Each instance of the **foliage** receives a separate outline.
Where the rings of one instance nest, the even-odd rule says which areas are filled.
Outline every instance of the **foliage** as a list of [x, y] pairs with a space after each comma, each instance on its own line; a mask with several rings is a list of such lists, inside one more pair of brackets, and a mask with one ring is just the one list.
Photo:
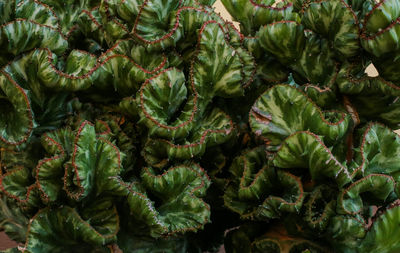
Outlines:
[[[397, 252], [400, 247], [397, 229], [400, 218], [399, 184], [400, 178], [400, 137], [390, 129], [399, 127], [399, 34], [400, 2], [396, 0], [373, 1], [345, 0], [288, 0], [277, 3], [273, 0], [221, 0], [240, 27], [240, 31], [232, 24], [223, 20], [212, 8], [213, 0], [11, 0], [0, 0], [0, 228], [22, 245], [6, 252], [217, 252], [223, 242], [227, 252]], [[378, 68], [379, 76], [370, 78], [364, 71], [372, 63]]]
[[[260, 83], [265, 87], [253, 103], [249, 103], [249, 124], [254, 137], [260, 146], [243, 151], [230, 166], [231, 178], [224, 196], [225, 206], [239, 214], [244, 224], [231, 231], [226, 240], [227, 252], [331, 252], [397, 252], [399, 246], [395, 225], [399, 222], [396, 217], [399, 211], [398, 190], [399, 157], [400, 137], [388, 127], [398, 128], [400, 122], [397, 116], [398, 90], [395, 62], [398, 57], [398, 1], [353, 1], [341, 0], [319, 1], [269, 1], [223, 0], [224, 5], [241, 27], [243, 44], [254, 55], [257, 65], [255, 83]], [[377, 67], [380, 75], [376, 77], [370, 77], [364, 72], [371, 62]]]

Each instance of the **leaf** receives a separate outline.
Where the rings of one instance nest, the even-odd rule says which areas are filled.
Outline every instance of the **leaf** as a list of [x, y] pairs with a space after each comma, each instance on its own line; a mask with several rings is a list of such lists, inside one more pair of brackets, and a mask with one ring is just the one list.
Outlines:
[[324, 142], [330, 146], [337, 142], [344, 137], [348, 130], [351, 123], [350, 116], [343, 112], [331, 111], [324, 112], [319, 108], [303, 93], [297, 89], [288, 85], [276, 85], [264, 92], [255, 102], [250, 112], [249, 120], [252, 131], [257, 135], [265, 139], [268, 144], [275, 148], [282, 143], [285, 138], [298, 131], [304, 131], [308, 130], [315, 134], [324, 136]]
[[[171, 235], [191, 231], [195, 232], [209, 222], [209, 216], [210, 214], [209, 205], [201, 199], [205, 194], [206, 189], [209, 187], [210, 180], [204, 170], [197, 165], [186, 166], [181, 165], [170, 168], [162, 174], [157, 174], [152, 168], [145, 168], [141, 173], [144, 189], [136, 183], [127, 184], [117, 178], [127, 197], [127, 203], [130, 209], [130, 216], [138, 222], [144, 224], [150, 236], [156, 238], [165, 235]], [[149, 192], [157, 196], [159, 204], [157, 206], [148, 196]]]
[[358, 54], [360, 49], [358, 20], [354, 12], [346, 2], [339, 0], [332, 1], [312, 2], [303, 10], [302, 24], [307, 28], [312, 30], [318, 34], [331, 41], [333, 47], [340, 57], [345, 58], [352, 57]]
[[369, 13], [365, 17], [363, 31], [362, 29], [361, 43], [364, 49], [375, 56], [380, 57], [396, 51], [399, 49], [399, 42], [398, 40], [400, 31], [400, 27], [397, 21], [393, 22], [395, 20], [397, 20], [400, 15], [400, 7], [399, 2], [392, 0], [379, 3], [375, 3], [375, 5]]
[[68, 129], [64, 130], [60, 130], [47, 134], [47, 133], [42, 136], [42, 144], [46, 149], [52, 156], [39, 161], [35, 172], [36, 176], [36, 180], [39, 191], [40, 190], [43, 201], [53, 201], [57, 200], [61, 192], [62, 188], [62, 184], [60, 180], [63, 175], [63, 168], [62, 166], [65, 161], [67, 157], [71, 153], [71, 149], [73, 141], [73, 132]]
[[330, 187], [323, 185], [315, 187], [315, 189], [311, 192], [307, 201], [304, 205], [305, 212], [304, 217], [305, 222], [312, 228], [317, 230], [324, 231], [328, 225], [331, 217], [335, 214], [335, 208], [336, 202], [333, 198], [335, 193]]
[[[273, 218], [277, 218], [285, 212], [298, 212], [303, 202], [304, 196], [303, 187], [299, 178], [287, 172], [268, 166], [264, 151], [264, 146], [247, 151], [233, 161], [230, 171], [232, 175], [232, 179], [227, 188], [224, 195], [224, 202], [225, 206], [235, 212], [239, 213], [243, 219], [248, 219], [267, 220]], [[278, 193], [277, 189], [282, 192]]]
[[222, 2], [231, 15], [233, 16], [234, 20], [240, 22], [241, 26], [241, 30], [244, 34], [248, 35], [252, 35], [262, 26], [274, 22], [284, 20], [293, 20], [297, 18], [293, 11], [293, 7], [291, 2], [283, 3], [278, 2], [276, 6], [272, 6], [275, 1], [265, 1], [265, 5], [263, 1], [235, 0], [222, 0]]
[[303, 26], [294, 21], [281, 21], [266, 25], [260, 29], [260, 45], [268, 52], [273, 55], [277, 58], [284, 64], [292, 63], [294, 61], [299, 58], [304, 48], [306, 43], [306, 39]]
[[30, 136], [31, 136], [34, 125], [33, 119], [33, 115], [27, 91], [22, 88], [5, 72], [1, 71], [0, 74], [0, 113], [1, 117], [0, 124], [0, 138], [1, 142], [7, 145], [19, 145], [27, 141]]
[[149, 79], [142, 85], [136, 103], [139, 104], [141, 109], [139, 113], [141, 120], [150, 130], [150, 136], [154, 136], [172, 139], [177, 139], [184, 138], [188, 135], [190, 130], [193, 126], [194, 117], [197, 110], [195, 105], [197, 98], [191, 96], [188, 98], [188, 92], [185, 83], [185, 76], [180, 70], [174, 68], [168, 69]]
[[248, 61], [243, 66], [241, 55], [243, 56], [243, 51], [238, 52], [233, 48], [229, 44], [225, 37], [223, 28], [215, 21], [210, 21], [205, 23], [200, 30], [197, 50], [191, 70], [191, 76], [193, 84], [193, 88], [198, 94], [199, 99], [198, 103], [200, 108], [205, 108], [214, 96], [229, 97], [235, 97], [244, 95], [244, 87], [249, 80], [242, 73], [244, 66], [248, 66], [253, 63]]
[[[395, 186], [395, 182], [393, 178], [389, 176], [381, 174], [371, 174], [353, 183], [348, 187], [343, 189], [338, 196], [337, 205], [337, 212], [343, 214], [348, 214], [353, 215], [357, 214], [361, 212], [363, 208], [363, 202], [364, 202], [362, 198], [366, 198], [372, 200], [377, 200], [380, 202], [384, 202], [393, 191]], [[366, 194], [367, 191], [370, 194]]]
[[397, 239], [398, 237], [397, 230], [394, 228], [399, 226], [400, 212], [400, 207], [396, 205], [389, 208], [382, 214], [377, 217], [372, 226], [370, 230], [361, 244], [360, 251], [367, 250], [371, 250], [378, 251], [383, 253], [390, 252], [395, 252], [399, 250], [400, 246]]
[[87, 221], [74, 209], [70, 207], [62, 207], [54, 210], [49, 208], [41, 209], [31, 220], [29, 226], [27, 239], [23, 250], [32, 253], [41, 252], [44, 250], [54, 252], [65, 252], [65, 250], [73, 250], [76, 252], [109, 252], [106, 245], [116, 241], [116, 234], [119, 228], [118, 222], [118, 218], [115, 207], [111, 209], [105, 210], [95, 216], [91, 217], [92, 221]]
[[96, 197], [106, 192], [111, 191], [117, 186], [114, 180], [107, 180], [113, 177], [118, 176], [121, 170], [121, 162], [124, 156], [114, 144], [107, 140], [101, 137], [97, 137], [93, 125], [86, 121], [81, 124], [81, 125], [75, 135], [73, 152], [71, 158], [66, 165], [66, 170], [64, 178], [64, 187], [69, 197], [76, 200], [81, 200], [91, 194], [95, 194]]
[[234, 133], [234, 127], [232, 122], [228, 115], [227, 115], [218, 108], [214, 108], [214, 109], [197, 121], [194, 127], [190, 130], [190, 134], [184, 139], [180, 141], [161, 139], [149, 139], [146, 143], [142, 153], [147, 163], [151, 164], [153, 166], [162, 167], [166, 159], [181, 160], [190, 159], [194, 157], [203, 155], [207, 147], [210, 147], [224, 143], [232, 137]]
[[345, 164], [344, 165], [339, 161], [337, 159], [317, 135], [307, 131], [302, 131], [294, 134], [285, 139], [272, 160], [273, 165], [280, 168], [285, 168], [289, 169], [300, 168], [308, 169], [309, 172], [313, 180], [322, 181], [328, 178], [335, 181], [340, 188], [350, 181], [354, 176]]
[[13, 199], [17, 201], [17, 203], [26, 209], [40, 206], [40, 199], [38, 191], [36, 184], [33, 183], [33, 179], [30, 175], [30, 170], [25, 167], [19, 167], [9, 171], [0, 177], [0, 191], [8, 197]]
[[57, 54], [62, 54], [68, 48], [68, 43], [64, 36], [59, 31], [55, 29], [30, 20], [22, 19], [16, 19], [16, 20], [0, 26], [0, 45], [3, 49], [0, 55], [0, 65], [5, 63], [10, 60], [2, 57], [5, 53], [10, 54], [15, 56], [21, 53], [26, 52], [35, 48], [47, 48]]
[[292, 174], [281, 170], [277, 170], [277, 174], [276, 183], [280, 189], [285, 189], [285, 191], [276, 196], [272, 194], [263, 201], [263, 202], [258, 208], [256, 215], [260, 220], [264, 219], [277, 218], [281, 216], [283, 212], [298, 213], [303, 203], [304, 197], [303, 185], [300, 179]]
[[59, 19], [49, 6], [41, 2], [32, 0], [26, 1], [20, 1], [17, 5], [16, 3], [15, 14], [16, 18], [21, 18], [34, 21], [40, 24], [45, 25], [54, 29], [54, 30], [59, 29]]
[[356, 153], [355, 160], [359, 167], [355, 170], [358, 170], [360, 175], [369, 175], [374, 173], [385, 174], [391, 175], [389, 174], [395, 173], [399, 170], [398, 166], [399, 162], [397, 160], [399, 156], [397, 154], [400, 150], [400, 137], [393, 131], [383, 125], [376, 123], [369, 123], [363, 130], [362, 138], [360, 140], [359, 151]]

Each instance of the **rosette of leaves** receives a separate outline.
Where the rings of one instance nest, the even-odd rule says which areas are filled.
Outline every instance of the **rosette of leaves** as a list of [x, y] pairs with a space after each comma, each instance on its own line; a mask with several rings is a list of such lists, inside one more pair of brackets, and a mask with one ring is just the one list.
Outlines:
[[[396, 65], [392, 63], [397, 61], [397, 17], [398, 1], [348, 1], [344, 0], [324, 1], [278, 1], [252, 1], [239, 1], [225, 0], [224, 4], [235, 20], [239, 21], [245, 44], [256, 60], [259, 69], [263, 69], [257, 77], [267, 83], [279, 81], [294, 80], [314, 101], [324, 108], [335, 109], [335, 105], [345, 94], [349, 99], [350, 103], [357, 109], [357, 114], [362, 122], [377, 120], [381, 121], [391, 127], [397, 127], [397, 89]], [[370, 77], [365, 72], [367, 68], [372, 62], [377, 69], [380, 75], [376, 77]], [[267, 75], [277, 76], [272, 79]]]
[[[251, 82], [254, 69], [253, 58], [244, 48], [238, 31], [216, 14], [210, 6], [215, 1], [98, 1], [74, 0], [63, 2], [47, 0], [0, 1], [0, 45], [5, 49], [0, 52], [0, 187], [3, 206], [0, 217], [0, 226], [15, 240], [24, 245], [9, 251], [36, 252], [63, 252], [72, 250], [79, 252], [155, 252], [199, 251], [209, 249], [205, 238], [197, 238], [197, 232], [211, 221], [209, 204], [204, 199], [211, 180], [201, 165], [206, 164], [212, 150], [220, 150], [220, 144], [235, 142], [235, 127], [230, 117], [218, 106], [219, 102], [231, 97], [243, 97], [245, 89]], [[225, 230], [218, 226], [218, 242], [212, 242], [215, 250], [220, 242]]]
[[[259, 69], [263, 65], [266, 75], [281, 73], [281, 78], [286, 84], [270, 84], [272, 80], [257, 74], [258, 79], [266, 87], [259, 98], [252, 104], [249, 114], [249, 122], [252, 132], [263, 145], [240, 154], [230, 166], [231, 179], [224, 196], [225, 205], [245, 220], [268, 221], [272, 226], [284, 226], [289, 236], [318, 243], [323, 249], [326, 245], [338, 252], [360, 252], [371, 250], [382, 252], [396, 252], [399, 246], [386, 231], [391, 229], [391, 224], [397, 224], [396, 217], [398, 210], [397, 167], [392, 162], [398, 159], [398, 135], [387, 127], [398, 128], [397, 60], [398, 52], [397, 32], [399, 1], [393, 1], [286, 1], [247, 1], [225, 0], [224, 4], [233, 17], [240, 24], [245, 44], [256, 60]], [[373, 78], [364, 72], [372, 62], [380, 74]], [[268, 249], [279, 252], [290, 252], [283, 241]], [[265, 229], [246, 239], [254, 245], [259, 245], [257, 237], [269, 232]], [[299, 183], [285, 186], [293, 177]], [[233, 244], [239, 245], [242, 238]], [[284, 172], [286, 177], [278, 176]], [[278, 205], [270, 201], [275, 199]], [[311, 253], [316, 249], [308, 249]]]
[[[97, 50], [92, 50], [83, 43], [77, 43], [90, 37], [85, 31], [85, 25], [98, 24], [95, 18], [87, 10], [97, 10], [101, 1], [69, 1], [61, 3], [54, 1], [20, 0], [22, 1], [4, 1], [0, 3], [2, 13], [0, 23], [2, 52], [0, 53], [1, 113], [1, 147], [20, 146], [27, 143], [32, 135], [41, 134], [46, 131], [55, 129], [61, 126], [63, 121], [72, 111], [72, 92], [85, 91], [84, 95], [91, 94], [91, 99], [104, 102], [104, 92], [112, 92], [116, 95], [107, 97], [108, 101], [119, 102], [120, 94], [131, 94], [139, 89], [140, 85], [148, 78], [167, 66], [167, 58], [156, 56], [144, 61], [142, 55], [147, 54], [146, 49], [134, 43], [129, 39], [111, 44], [101, 44]], [[82, 21], [88, 14], [91, 21]], [[95, 26], [97, 30], [101, 30], [101, 34], [105, 33], [100, 27]]]
[[[121, 134], [112, 129], [103, 121], [97, 121], [94, 126], [86, 120], [73, 132], [69, 127], [46, 133], [42, 136], [42, 144], [46, 157], [38, 161], [37, 166], [31, 170], [26, 167], [8, 168], [6, 173], [1, 177], [1, 190], [10, 199], [15, 199], [22, 212], [12, 211], [2, 212], [2, 221], [4, 228], [17, 240], [26, 242], [20, 250], [24, 252], [40, 252], [44, 251], [61, 252], [71, 248], [79, 252], [89, 251], [98, 252], [114, 252], [120, 244], [123, 250], [130, 252], [141, 249], [134, 242], [132, 246], [129, 241], [138, 238], [147, 238], [155, 243], [154, 239], [163, 235], [173, 235], [196, 230], [209, 221], [209, 206], [201, 199], [210, 183], [206, 173], [196, 164], [176, 166], [167, 170], [162, 174], [150, 168], [145, 168], [139, 178], [130, 176], [127, 182], [123, 181], [125, 155], [114, 143], [120, 143]], [[128, 233], [132, 236], [119, 239], [119, 233]], [[120, 222], [130, 225], [120, 230]], [[27, 231], [21, 231], [21, 227], [26, 227]], [[155, 247], [150, 242], [147, 247]], [[149, 199], [154, 195], [156, 199]]]
[[[275, 235], [262, 228], [252, 237], [245, 232], [236, 231], [232, 236], [230, 244], [239, 245], [243, 239], [249, 243], [247, 252], [259, 252], [263, 250], [274, 250], [278, 252], [301, 252], [307, 249], [311, 252], [329, 252], [327, 245], [340, 252], [362, 252], [370, 247], [379, 252], [395, 252], [399, 246], [395, 239], [398, 234], [388, 235], [387, 233], [397, 221], [398, 209], [398, 154], [400, 137], [387, 127], [379, 123], [360, 124], [355, 130], [350, 114], [345, 111], [323, 111], [301, 90], [290, 85], [284, 84], [274, 86], [261, 95], [254, 104], [250, 112], [249, 122], [253, 132], [265, 141], [265, 145], [246, 151], [236, 158], [229, 169], [232, 176], [224, 196], [225, 206], [240, 215], [242, 220], [268, 221], [271, 230], [275, 230], [275, 226], [284, 228], [289, 238]], [[299, 243], [304, 246], [295, 247]]]
[[[234, 49], [232, 49], [224, 38], [223, 30], [216, 22], [207, 22], [200, 31], [197, 53], [193, 59], [187, 82], [183, 73], [175, 69], [170, 69], [153, 78], [147, 80], [141, 88], [136, 101], [140, 108], [139, 113], [141, 120], [149, 129], [149, 140], [144, 149], [146, 160], [151, 164], [163, 163], [164, 159], [176, 159], [183, 160], [202, 155], [207, 147], [213, 146], [227, 141], [233, 135], [234, 127], [230, 117], [217, 108], [210, 108], [210, 103], [215, 96], [237, 96], [243, 94], [243, 77], [241, 73], [242, 66], [239, 57]], [[214, 63], [220, 57], [226, 59], [228, 63], [221, 65]], [[214, 43], [221, 46], [215, 49]], [[219, 40], [212, 39], [213, 37]]]

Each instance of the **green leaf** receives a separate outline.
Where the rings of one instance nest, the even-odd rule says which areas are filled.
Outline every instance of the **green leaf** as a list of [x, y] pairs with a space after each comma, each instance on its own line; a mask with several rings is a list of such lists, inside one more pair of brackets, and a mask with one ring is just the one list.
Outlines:
[[379, 76], [375, 77], [371, 77], [367, 76], [364, 72], [366, 66], [358, 65], [349, 63], [345, 63], [340, 70], [337, 80], [338, 86], [341, 92], [345, 94], [358, 95], [372, 95], [376, 96], [378, 94], [381, 96], [385, 95], [396, 96], [400, 96], [400, 87], [393, 83], [385, 80]]
[[358, 20], [354, 12], [349, 5], [347, 5], [344, 1], [337, 0], [313, 2], [311, 3], [303, 9], [302, 24], [307, 28], [312, 30], [332, 42], [333, 47], [340, 57], [345, 58], [352, 57], [358, 54], [360, 49]]
[[59, 19], [49, 6], [38, 1], [30, 0], [26, 1], [14, 1], [19, 2], [16, 6], [15, 11], [15, 17], [17, 18], [30, 20], [49, 27], [53, 28], [54, 30], [59, 29]]
[[14, 14], [15, 5], [15, 1], [1, 1], [0, 4], [0, 24], [3, 24], [8, 22], [13, 18]]
[[362, 137], [360, 140], [359, 148], [355, 156], [355, 161], [360, 166], [356, 169], [360, 171], [359, 175], [367, 175], [375, 173], [382, 174], [390, 174], [398, 172], [400, 170], [398, 158], [399, 159], [398, 151], [400, 153], [400, 137], [390, 129], [378, 123], [370, 123], [364, 129]]
[[[162, 174], [157, 174], [152, 168], [144, 168], [141, 174], [144, 188], [136, 183], [127, 184], [117, 179], [126, 193], [131, 217], [140, 223], [145, 224], [150, 236], [155, 237], [159, 237], [163, 235], [169, 235], [191, 231], [195, 232], [209, 222], [210, 214], [209, 205], [201, 199], [209, 186], [210, 180], [204, 170], [197, 165], [192, 165], [188, 166], [182, 165], [170, 168]], [[157, 205], [147, 196], [150, 192], [157, 197]]]
[[386, 55], [392, 52], [398, 51], [399, 47], [399, 43], [400, 25], [396, 22], [392, 22], [398, 19], [400, 15], [400, 6], [398, 2], [399, 1], [391, 0], [389, 1], [385, 1], [381, 3], [376, 3], [374, 7], [365, 17], [363, 32], [361, 39], [361, 43], [364, 49], [375, 56], [380, 57]]
[[65, 189], [70, 197], [77, 200], [80, 200], [88, 196], [92, 193], [96, 196], [109, 191], [113, 191], [116, 186], [115, 180], [108, 180], [112, 177], [118, 176], [121, 170], [121, 163], [124, 156], [115, 145], [108, 140], [102, 137], [97, 137], [94, 126], [86, 120], [81, 125], [75, 135], [73, 152], [71, 158], [66, 165], [66, 172], [64, 178]]
[[36, 184], [33, 183], [33, 179], [30, 175], [30, 170], [25, 167], [19, 167], [8, 171], [0, 177], [0, 191], [8, 197], [16, 200], [18, 204], [28, 209], [34, 207], [40, 206], [40, 199]]
[[295, 132], [307, 130], [315, 134], [324, 136], [324, 142], [330, 146], [339, 141], [344, 137], [348, 130], [351, 123], [350, 116], [342, 112], [330, 111], [324, 112], [318, 107], [301, 91], [289, 85], [276, 85], [269, 89], [258, 98], [251, 109], [249, 119], [252, 130], [256, 135], [261, 136], [270, 145], [274, 148], [281, 144], [283, 140]]
[[261, 28], [259, 33], [261, 46], [269, 53], [275, 56], [280, 61], [285, 64], [291, 63], [300, 57], [301, 54], [304, 49], [306, 43], [306, 39], [303, 26], [294, 21], [282, 21], [267, 25]]
[[69, 129], [61, 129], [53, 132], [47, 133], [44, 134], [41, 139], [43, 146], [51, 156], [43, 159], [38, 162], [35, 173], [38, 187], [41, 193], [42, 200], [46, 202], [49, 201], [54, 201], [58, 199], [62, 189], [62, 181], [59, 179], [63, 177], [64, 173], [63, 165], [66, 159], [72, 152], [74, 137], [73, 132]]
[[367, 250], [371, 250], [376, 252], [389, 253], [393, 253], [399, 251], [400, 247], [398, 240], [398, 232], [395, 228], [399, 226], [400, 214], [400, 207], [396, 205], [389, 208], [382, 214], [377, 217], [362, 243], [361, 242], [360, 252]]
[[21, 53], [37, 48], [47, 48], [57, 54], [63, 54], [68, 47], [68, 43], [64, 36], [56, 29], [37, 23], [34, 21], [22, 19], [17, 19], [0, 27], [0, 46], [3, 48], [0, 54], [0, 64], [4, 64], [10, 60], [2, 57], [5, 53], [10, 54], [15, 56]]
[[22, 88], [5, 72], [1, 71], [0, 76], [0, 140], [7, 145], [19, 145], [27, 141], [30, 136], [31, 136], [34, 125], [31, 104], [26, 90]]
[[275, 171], [267, 165], [267, 163], [264, 151], [264, 145], [251, 150], [245, 151], [239, 156], [234, 159], [229, 170], [232, 175], [232, 180], [225, 192], [224, 197], [224, 202], [225, 206], [233, 211], [238, 213], [241, 215], [245, 215], [251, 213], [256, 206], [255, 201], [261, 202], [266, 198], [273, 188], [276, 178]]
[[203, 155], [207, 147], [210, 147], [221, 144], [229, 140], [234, 135], [234, 128], [233, 123], [229, 117], [229, 116], [217, 108], [213, 108], [209, 113], [205, 115], [200, 119], [196, 121], [194, 127], [190, 130], [190, 134], [185, 139], [181, 140], [151, 139], [147, 141], [143, 150], [142, 153], [147, 163], [153, 166], [162, 167], [166, 160], [184, 160]]
[[[343, 214], [348, 214], [353, 215], [357, 214], [361, 212], [363, 208], [363, 198], [374, 200], [378, 200], [383, 203], [394, 190], [396, 182], [394, 180], [391, 176], [380, 174], [371, 174], [353, 183], [349, 186], [341, 191], [342, 192], [338, 195], [337, 206], [337, 212]], [[367, 196], [366, 192], [370, 193]]]
[[[292, 3], [287, 2], [269, 1], [229, 0], [222, 0], [222, 2], [234, 19], [236, 21], [240, 22], [241, 26], [241, 30], [244, 34], [248, 35], [252, 35], [262, 26], [274, 22], [284, 20], [293, 20], [297, 19], [296, 14], [292, 12], [293, 8]], [[276, 6], [272, 5], [277, 2]]]
[[276, 170], [272, 167], [268, 166], [265, 156], [265, 151], [263, 146], [245, 152], [240, 156], [235, 158], [230, 168], [232, 176], [231, 181], [226, 189], [224, 196], [224, 203], [226, 207], [240, 214], [242, 219], [250, 219], [267, 220], [271, 218], [278, 218], [283, 212], [298, 212], [303, 202], [304, 196], [302, 184], [298, 177], [284, 171]]
[[327, 230], [330, 238], [332, 238], [331, 245], [334, 245], [335, 249], [341, 251], [356, 252], [363, 238], [365, 237], [366, 233], [365, 229], [365, 225], [362, 220], [358, 219], [360, 217], [345, 216], [339, 215], [331, 218]]
[[141, 120], [150, 130], [150, 136], [162, 137], [172, 139], [177, 138], [177, 139], [186, 137], [193, 125], [194, 117], [196, 110], [194, 105], [196, 98], [192, 97], [188, 98], [187, 91], [185, 84], [185, 76], [180, 70], [173, 68], [162, 72], [158, 75], [147, 80], [142, 86], [140, 90], [140, 95], [137, 99], [137, 104], [139, 104], [141, 109], [140, 112]]
[[294, 213], [298, 213], [303, 203], [304, 197], [303, 185], [300, 179], [292, 174], [281, 170], [277, 170], [276, 183], [279, 189], [285, 189], [276, 197], [275, 194], [271, 194], [270, 196], [265, 199], [256, 212], [258, 219], [263, 219], [278, 218], [285, 212]]
[[13, 62], [6, 70], [17, 82], [26, 83], [26, 87], [40, 89], [41, 92], [35, 92], [35, 95], [43, 95], [43, 90], [55, 90], [72, 91], [85, 90], [94, 85], [103, 90], [116, 90], [122, 94], [129, 95], [138, 90], [141, 83], [156, 73], [165, 66], [166, 61], [166, 57], [158, 57], [158, 60], [150, 61], [145, 67], [151, 69], [148, 70], [138, 64], [131, 58], [120, 51], [125, 47], [117, 47], [125, 41], [115, 44], [115, 51], [110, 51], [99, 57], [80, 50], [73, 50], [68, 56], [65, 63], [54, 54], [47, 48], [41, 49], [37, 49], [25, 55], [20, 59]]
[[[244, 76], [242, 71], [246, 71], [244, 67], [252, 65], [252, 61], [243, 62], [241, 57], [246, 52], [236, 50], [230, 46], [225, 37], [223, 28], [215, 21], [209, 21], [203, 25], [199, 32], [199, 39], [197, 49], [198, 50], [193, 63], [191, 71], [191, 77], [195, 91], [198, 92], [198, 102], [200, 109], [205, 107], [211, 100], [214, 96], [229, 97], [235, 97], [244, 95], [244, 87], [248, 81], [248, 77]], [[248, 74], [253, 71], [247, 70]]]
[[28, 252], [35, 253], [43, 252], [43, 250], [50, 252], [64, 252], [67, 250], [72, 250], [76, 252], [108, 252], [106, 245], [116, 241], [116, 235], [119, 229], [118, 218], [115, 207], [104, 210], [91, 217], [90, 221], [84, 220], [76, 210], [70, 207], [62, 207], [57, 209], [46, 208], [39, 211], [31, 220], [29, 226], [27, 239], [23, 249]]
[[291, 169], [300, 168], [308, 169], [313, 180], [320, 181], [328, 178], [336, 181], [339, 186], [342, 187], [351, 180], [354, 175], [350, 173], [349, 169], [339, 161], [337, 159], [330, 150], [318, 136], [308, 131], [301, 132], [298, 132], [285, 139], [272, 160], [273, 165], [277, 167]]
[[305, 222], [312, 228], [317, 230], [324, 231], [328, 225], [331, 217], [335, 214], [335, 206], [336, 202], [333, 198], [335, 193], [330, 187], [323, 185], [318, 186], [311, 192], [307, 201], [304, 205], [305, 212], [304, 217]]

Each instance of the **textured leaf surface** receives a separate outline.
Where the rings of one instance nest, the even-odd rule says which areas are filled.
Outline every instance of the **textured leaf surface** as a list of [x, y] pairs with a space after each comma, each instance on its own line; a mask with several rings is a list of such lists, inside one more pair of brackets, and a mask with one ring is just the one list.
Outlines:
[[[73, 249], [78, 252], [84, 252], [88, 250], [94, 252], [109, 252], [105, 245], [116, 241], [116, 234], [118, 230], [118, 217], [115, 209], [105, 210], [97, 214], [97, 216], [91, 217], [92, 221], [86, 221], [78, 214], [76, 210], [69, 207], [63, 207], [63, 208], [52, 210], [48, 208], [40, 210], [33, 218], [30, 222], [28, 233], [27, 241], [23, 249], [27, 252], [42, 252], [43, 250], [55, 252], [63, 252], [67, 249]], [[93, 224], [97, 224], [97, 230]]]
[[120, 181], [121, 185], [126, 193], [131, 216], [136, 220], [147, 225], [151, 236], [158, 237], [162, 235], [180, 233], [188, 231], [196, 231], [204, 226], [209, 220], [210, 211], [208, 205], [201, 199], [209, 185], [210, 181], [206, 173], [197, 165], [187, 166], [181, 165], [169, 169], [161, 174], [157, 174], [150, 168], [145, 168], [141, 175], [143, 182], [144, 189], [158, 197], [158, 199], [161, 203], [156, 207], [154, 202], [150, 200], [145, 191], [133, 183], [128, 185]]
[[329, 145], [333, 144], [344, 136], [348, 130], [351, 120], [349, 116], [342, 112], [336, 112], [332, 111], [324, 112], [318, 107], [300, 91], [293, 87], [285, 85], [276, 85], [261, 95], [256, 101], [251, 110], [249, 119], [252, 130], [255, 134], [263, 137], [271, 146], [278, 146], [285, 138], [298, 131], [308, 130], [313, 133], [324, 136], [324, 141]]
[[398, 240], [398, 231], [395, 227], [399, 226], [399, 220], [400, 210], [399, 206], [395, 206], [390, 208], [383, 214], [378, 216], [373, 225], [371, 230], [369, 231], [361, 245], [360, 251], [365, 250], [372, 250], [382, 252], [395, 252], [399, 250], [400, 246]]
[[346, 165], [343, 164], [335, 157], [318, 136], [310, 132], [298, 132], [285, 139], [273, 159], [273, 164], [278, 167], [283, 168], [308, 168], [312, 178], [315, 180], [319, 180], [325, 178], [329, 178], [335, 180], [341, 187], [350, 181], [352, 176], [349, 171]]
[[292, 12], [293, 8], [292, 4], [283, 2], [279, 3], [279, 1], [276, 6], [272, 6], [276, 1], [266, 1], [244, 0], [222, 0], [222, 2], [226, 8], [236, 21], [240, 22], [241, 26], [241, 30], [247, 35], [251, 35], [258, 30], [260, 26], [268, 24], [273, 22], [282, 20], [295, 19], [296, 17]]

